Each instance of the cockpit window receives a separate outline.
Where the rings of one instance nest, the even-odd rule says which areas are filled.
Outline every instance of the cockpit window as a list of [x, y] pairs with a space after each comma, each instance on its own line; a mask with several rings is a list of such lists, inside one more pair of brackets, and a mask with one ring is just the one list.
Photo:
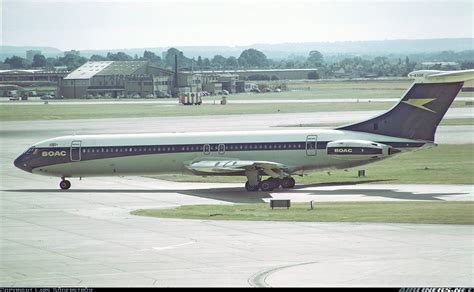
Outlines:
[[33, 147], [29, 148], [26, 152], [25, 150], [25, 154], [32, 154], [34, 152], [35, 148], [36, 147]]

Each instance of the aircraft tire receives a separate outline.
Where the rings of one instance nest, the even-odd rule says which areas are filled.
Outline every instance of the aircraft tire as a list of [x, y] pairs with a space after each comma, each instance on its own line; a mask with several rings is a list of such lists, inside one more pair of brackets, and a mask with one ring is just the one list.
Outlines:
[[247, 181], [245, 185], [245, 189], [250, 192], [253, 192], [258, 191], [259, 187], [258, 185], [256, 186], [251, 186], [249, 182]]
[[269, 178], [268, 180], [273, 184], [273, 188], [279, 188], [281, 186], [282, 180], [278, 178]]
[[290, 177], [285, 177], [287, 178], [283, 178], [281, 183], [282, 187], [287, 189], [289, 188], [293, 188], [295, 186], [295, 182], [294, 178]]
[[260, 189], [263, 191], [268, 192], [273, 190], [274, 188], [274, 184], [270, 181], [272, 180], [265, 180], [260, 183]]
[[70, 181], [66, 180], [62, 180], [59, 185], [61, 186], [59, 187], [63, 190], [66, 190], [70, 188], [71, 186], [71, 185]]

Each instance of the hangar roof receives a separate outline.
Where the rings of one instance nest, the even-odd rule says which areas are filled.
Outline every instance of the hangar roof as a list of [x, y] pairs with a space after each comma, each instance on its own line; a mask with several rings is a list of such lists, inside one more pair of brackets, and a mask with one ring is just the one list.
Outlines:
[[63, 79], [89, 79], [96, 75], [100, 76], [109, 75], [130, 75], [135, 74], [135, 72], [147, 65], [147, 61], [90, 61], [81, 66], [72, 72], [66, 77]]
[[116, 61], [118, 62], [114, 62], [95, 75], [131, 75], [144, 66], [146, 66], [147, 61]]
[[101, 71], [109, 66], [113, 63], [115, 62], [112, 61], [92, 61], [84, 64], [69, 74], [63, 79], [89, 79], [100, 72]]

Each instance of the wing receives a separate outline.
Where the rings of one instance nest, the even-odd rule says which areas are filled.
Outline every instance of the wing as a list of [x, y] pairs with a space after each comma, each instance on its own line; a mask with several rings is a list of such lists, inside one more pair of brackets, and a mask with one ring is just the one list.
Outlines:
[[237, 174], [244, 173], [249, 170], [256, 170], [264, 173], [270, 176], [275, 177], [282, 177], [287, 175], [286, 170], [287, 167], [284, 165], [279, 163], [267, 161], [258, 161], [236, 160], [202, 160], [185, 164], [185, 167], [191, 171], [197, 174], [219, 174], [223, 175], [228, 174]]

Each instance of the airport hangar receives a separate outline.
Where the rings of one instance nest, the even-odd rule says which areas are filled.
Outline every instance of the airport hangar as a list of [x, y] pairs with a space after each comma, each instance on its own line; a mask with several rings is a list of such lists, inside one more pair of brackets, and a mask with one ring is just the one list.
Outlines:
[[253, 75], [262, 75], [274, 79], [284, 80], [299, 79], [307, 79], [308, 73], [318, 69], [276, 69], [242, 70], [196, 71], [184, 71], [164, 69], [148, 61], [90, 61], [70, 73], [59, 81], [58, 88], [58, 95], [67, 98], [118, 97], [165, 97], [174, 96], [180, 93], [207, 91], [213, 94], [226, 90], [231, 93], [247, 92], [246, 80]]

